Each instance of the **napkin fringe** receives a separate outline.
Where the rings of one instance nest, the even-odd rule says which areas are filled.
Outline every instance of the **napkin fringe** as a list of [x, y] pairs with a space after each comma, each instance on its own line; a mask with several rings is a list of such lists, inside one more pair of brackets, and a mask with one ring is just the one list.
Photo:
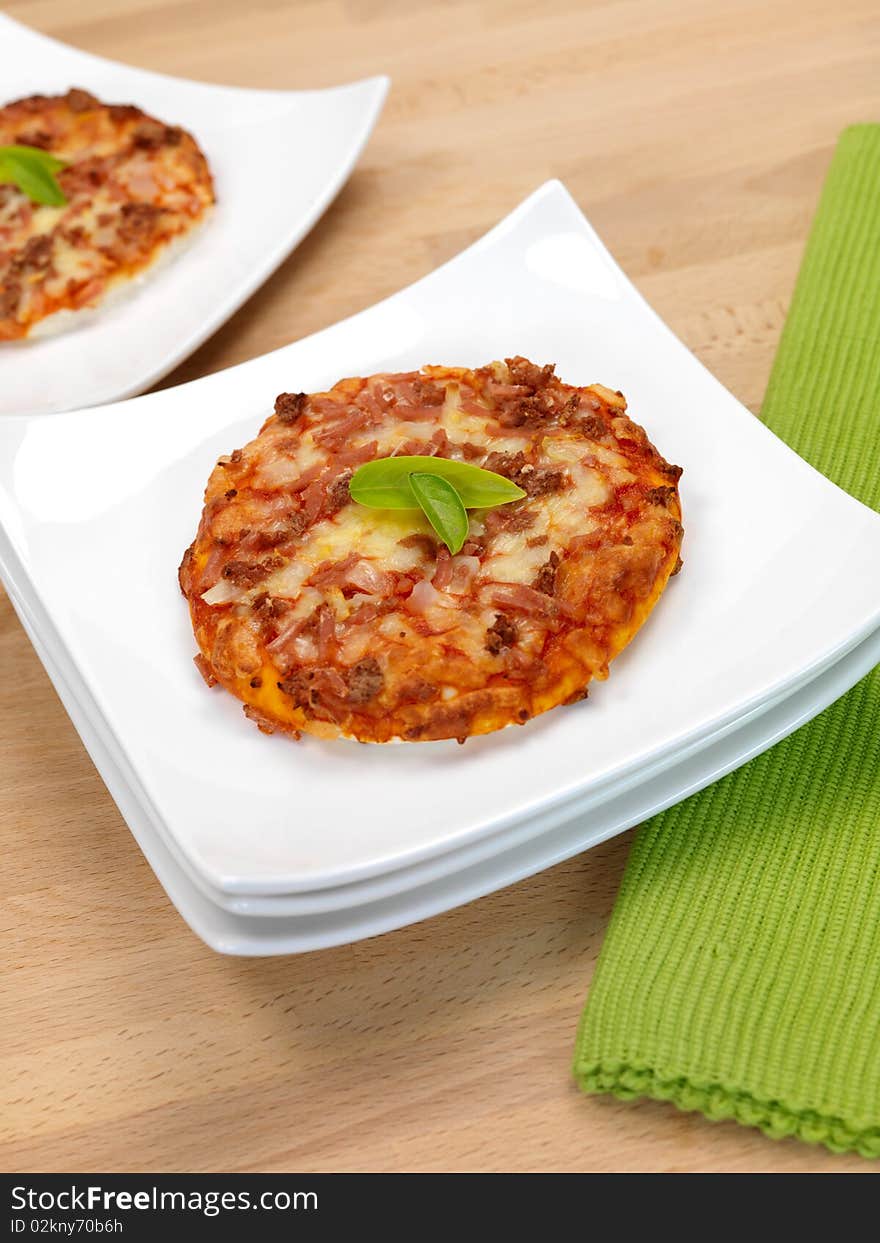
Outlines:
[[648, 1066], [637, 1066], [616, 1062], [595, 1063], [577, 1060], [574, 1066], [574, 1075], [584, 1095], [609, 1094], [622, 1101], [630, 1101], [641, 1097], [676, 1105], [682, 1112], [699, 1112], [712, 1122], [735, 1120], [744, 1125], [759, 1129], [771, 1139], [797, 1138], [805, 1142], [823, 1145], [835, 1153], [855, 1152], [868, 1159], [880, 1158], [880, 1128], [856, 1130], [839, 1117], [825, 1117], [811, 1110], [797, 1110], [780, 1101], [763, 1101], [748, 1093], [727, 1088], [718, 1083], [698, 1083], [690, 1076], [664, 1077]]

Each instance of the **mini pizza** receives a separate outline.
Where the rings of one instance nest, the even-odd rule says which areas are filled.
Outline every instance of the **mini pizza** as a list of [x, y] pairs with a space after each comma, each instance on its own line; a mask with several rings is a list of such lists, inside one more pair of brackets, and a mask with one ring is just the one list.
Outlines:
[[[682, 527], [677, 483], [681, 469], [666, 462], [627, 414], [623, 396], [598, 385], [578, 389], [558, 380], [552, 366], [537, 366], [519, 356], [475, 370], [431, 365], [415, 372], [342, 380], [326, 393], [283, 393], [256, 439], [219, 460], [210, 478], [197, 535], [178, 572], [200, 650], [195, 662], [209, 685], [220, 683], [245, 703], [245, 712], [260, 728], [376, 742], [459, 739], [522, 723], [551, 708], [580, 700], [642, 626], [679, 564]], [[419, 511], [365, 508], [351, 498], [349, 482], [359, 464], [394, 455], [434, 455], [475, 464], [515, 481], [527, 494], [513, 503], [471, 512], [467, 541], [453, 557]]]
[[0, 184], [0, 342], [24, 338], [34, 330], [60, 327], [69, 316], [61, 315], [97, 305], [109, 293], [145, 271], [172, 243], [184, 238], [203, 218], [215, 200], [209, 165], [194, 139], [181, 128], [158, 121], [132, 105], [106, 105], [84, 90], [72, 89], [62, 96], [34, 96], [0, 107], [0, 146], [37, 147], [66, 162], [56, 179], [67, 201], [63, 206], [39, 205], [13, 184]]

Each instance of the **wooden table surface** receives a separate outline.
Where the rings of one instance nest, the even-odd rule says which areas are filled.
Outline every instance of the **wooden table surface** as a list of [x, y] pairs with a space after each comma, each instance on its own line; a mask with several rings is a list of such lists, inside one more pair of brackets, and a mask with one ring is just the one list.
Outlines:
[[[295, 958], [238, 961], [213, 954], [188, 931], [160, 889], [79, 742], [5, 597], [0, 605], [0, 817], [3, 975], [0, 1008], [0, 1170], [339, 1170], [868, 1170], [868, 1163], [650, 1104], [581, 1097], [568, 1076], [575, 1027], [626, 859], [628, 835], [531, 880], [427, 923], [357, 945]], [[224, 368], [321, 328], [418, 278], [474, 240], [549, 176], [562, 178], [638, 287], [711, 370], [754, 410], [760, 403], [810, 222], [836, 137], [847, 123], [880, 118], [880, 14], [876, 0], [559, 0], [498, 2], [199, 0], [6, 0], [6, 13], [77, 47], [151, 69], [242, 86], [318, 87], [384, 71], [394, 79], [387, 106], [359, 167], [312, 235], [235, 317], [165, 382], [172, 384]]]

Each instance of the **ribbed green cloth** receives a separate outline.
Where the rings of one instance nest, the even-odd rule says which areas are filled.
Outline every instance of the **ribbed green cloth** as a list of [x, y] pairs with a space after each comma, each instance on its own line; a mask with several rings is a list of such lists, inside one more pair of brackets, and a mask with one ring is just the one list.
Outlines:
[[[642, 827], [634, 844], [577, 1037], [574, 1073], [584, 1091], [666, 1100], [714, 1119], [734, 1118], [776, 1137], [792, 1135], [842, 1151], [880, 1157], [880, 670], [879, 666], [841, 700], [772, 750]], [[834, 154], [761, 413], [769, 426], [814, 466], [873, 508], [880, 509], [880, 125], [846, 129]]]

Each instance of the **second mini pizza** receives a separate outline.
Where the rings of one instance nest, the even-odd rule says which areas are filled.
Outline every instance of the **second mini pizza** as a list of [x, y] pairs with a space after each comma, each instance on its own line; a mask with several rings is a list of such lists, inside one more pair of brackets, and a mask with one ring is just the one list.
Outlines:
[[7, 181], [0, 184], [0, 341], [18, 340], [71, 325], [75, 314], [95, 307], [141, 274], [203, 221], [214, 202], [214, 187], [208, 164], [195, 139], [181, 127], [155, 118], [131, 104], [105, 104], [86, 90], [75, 88], [63, 95], [27, 97], [0, 108], [0, 149], [26, 166], [40, 163], [41, 153], [53, 161], [58, 202], [36, 201], [20, 186]]

